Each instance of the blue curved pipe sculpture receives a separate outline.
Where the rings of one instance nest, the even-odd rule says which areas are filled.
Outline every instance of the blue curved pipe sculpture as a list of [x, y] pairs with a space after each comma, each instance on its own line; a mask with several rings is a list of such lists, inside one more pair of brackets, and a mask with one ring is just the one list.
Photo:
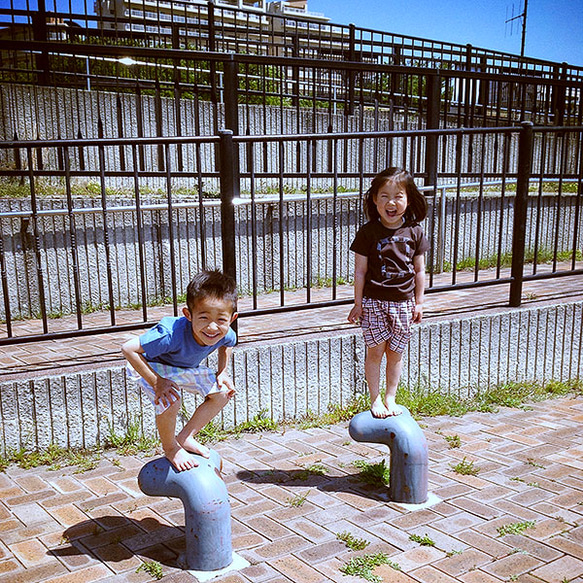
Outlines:
[[405, 407], [399, 406], [403, 411], [401, 415], [393, 416], [382, 419], [373, 417], [370, 410], [357, 414], [349, 423], [349, 434], [355, 440], [361, 442], [382, 443], [388, 445], [390, 452], [390, 471], [389, 494], [392, 501], [413, 504], [421, 504], [427, 501], [428, 493], [428, 451], [426, 439], [420, 427]]
[[216, 451], [212, 450], [209, 460], [197, 455], [198, 466], [179, 473], [165, 457], [152, 460], [143, 466], [138, 475], [138, 485], [145, 494], [152, 496], [165, 496], [178, 498], [183, 502], [185, 513], [185, 531], [186, 543], [185, 568], [200, 571], [213, 571], [222, 569], [230, 565], [233, 559], [231, 536], [231, 520], [230, 507], [226, 486], [220, 475], [220, 458]]

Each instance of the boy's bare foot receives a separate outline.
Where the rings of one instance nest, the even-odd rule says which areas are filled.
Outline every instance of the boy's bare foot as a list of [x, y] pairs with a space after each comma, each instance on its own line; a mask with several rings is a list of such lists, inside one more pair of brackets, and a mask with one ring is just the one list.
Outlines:
[[201, 457], [210, 458], [210, 451], [207, 447], [200, 443], [192, 436], [190, 436], [181, 442], [182, 447], [187, 451], [196, 454], [203, 456]]
[[371, 405], [371, 413], [373, 417], [378, 418], [385, 418], [390, 415], [386, 406], [382, 401], [380, 396], [375, 399], [375, 400]]
[[194, 457], [187, 451], [183, 447], [178, 447], [171, 451], [165, 453], [165, 455], [178, 472], [184, 471], [192, 468], [198, 466], [198, 463]]

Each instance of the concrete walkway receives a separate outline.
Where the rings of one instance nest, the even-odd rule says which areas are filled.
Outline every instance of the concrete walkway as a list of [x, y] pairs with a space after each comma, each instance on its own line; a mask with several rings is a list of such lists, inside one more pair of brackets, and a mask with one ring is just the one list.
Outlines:
[[[425, 508], [408, 508], [388, 501], [386, 488], [362, 482], [356, 460], [379, 462], [389, 454], [385, 446], [360, 444], [350, 440], [346, 425], [245, 435], [213, 445], [224, 460], [224, 473], [231, 502], [234, 551], [251, 565], [214, 579], [218, 583], [318, 583], [328, 581], [354, 583], [365, 579], [344, 575], [339, 569], [356, 555], [383, 552], [398, 570], [387, 564], [374, 570], [381, 581], [391, 583], [496, 583], [514, 581], [522, 583], [583, 583], [583, 397], [547, 401], [519, 409], [505, 409], [489, 414], [472, 413], [460, 418], [439, 417], [420, 420], [429, 445], [429, 491], [435, 504]], [[137, 488], [137, 473], [147, 458], [107, 453], [95, 469], [75, 474], [74, 469], [22, 469], [12, 465], [0, 477], [0, 583], [150, 582], [154, 578], [138, 568], [143, 561], [158, 561], [168, 583], [196, 582], [197, 577], [176, 567], [176, 555], [184, 549], [182, 504], [177, 500], [145, 497]], [[370, 543], [363, 551], [351, 551], [336, 536], [344, 532]], [[462, 460], [472, 462], [477, 475], [460, 475], [451, 469]], [[508, 525], [526, 527], [521, 533], [503, 535], [499, 529]], [[422, 546], [410, 536], [428, 537], [435, 546]], [[452, 448], [448, 436], [459, 436], [460, 447]]]

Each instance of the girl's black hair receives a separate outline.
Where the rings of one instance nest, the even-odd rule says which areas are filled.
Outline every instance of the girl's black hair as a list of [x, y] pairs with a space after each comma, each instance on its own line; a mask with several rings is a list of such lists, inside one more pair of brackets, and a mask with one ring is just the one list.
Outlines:
[[406, 191], [408, 200], [408, 206], [404, 216], [406, 222], [420, 222], [427, 216], [428, 208], [427, 202], [425, 197], [418, 189], [411, 174], [402, 168], [394, 167], [390, 167], [377, 174], [374, 178], [370, 187], [365, 194], [365, 211], [369, 221], [378, 220], [379, 216], [374, 199], [381, 187], [387, 182], [391, 180], [403, 185]]

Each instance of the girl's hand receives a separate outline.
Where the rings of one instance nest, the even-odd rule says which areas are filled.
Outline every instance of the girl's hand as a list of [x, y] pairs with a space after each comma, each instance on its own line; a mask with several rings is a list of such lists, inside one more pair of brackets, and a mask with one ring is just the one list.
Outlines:
[[357, 305], [354, 305], [350, 312], [348, 316], [348, 321], [354, 324], [360, 325], [359, 324], [361, 323], [362, 315], [362, 307]]
[[231, 378], [227, 372], [223, 371], [216, 376], [218, 386], [222, 390], [226, 390], [229, 397], [231, 397], [236, 393], [235, 389], [234, 384]]
[[423, 305], [421, 304], [415, 304], [414, 310], [413, 313], [413, 323], [419, 323], [422, 321], [423, 315]]
[[179, 399], [179, 387], [175, 382], [160, 376], [156, 383], [153, 387], [155, 392], [155, 405], [160, 403], [169, 408], [175, 401]]

